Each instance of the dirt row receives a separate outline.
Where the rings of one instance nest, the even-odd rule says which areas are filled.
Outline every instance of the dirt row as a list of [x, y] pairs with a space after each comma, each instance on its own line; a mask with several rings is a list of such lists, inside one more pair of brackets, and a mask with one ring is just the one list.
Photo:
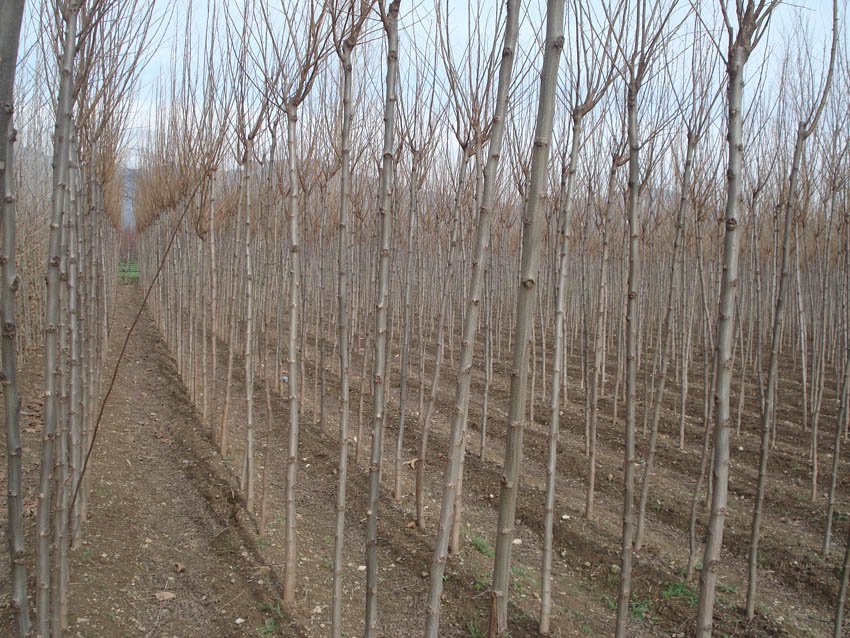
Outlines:
[[[268, 444], [270, 533], [259, 538], [255, 519], [239, 496], [247, 410], [242, 359], [236, 356], [230, 419], [232, 445], [222, 457], [212, 443], [211, 429], [192, 408], [171, 357], [146, 313], [131, 344], [116, 394], [110, 401], [95, 462], [91, 518], [82, 550], [73, 554], [71, 618], [78, 635], [287, 635], [322, 636], [329, 628], [337, 454], [338, 381], [329, 362], [323, 428], [314, 427], [312, 337], [305, 336], [308, 397], [304, 405], [297, 492], [298, 566], [296, 603], [282, 605], [284, 484], [288, 402], [274, 394]], [[717, 620], [718, 636], [827, 636], [836, 592], [837, 552], [825, 562], [818, 553], [825, 504], [808, 502], [807, 443], [793, 427], [780, 427], [772, 461], [760, 564], [760, 600], [756, 622], [747, 623], [742, 612], [750, 518], [758, 458], [753, 401], [748, 400], [742, 435], [734, 439], [730, 505]], [[562, 418], [556, 503], [553, 636], [604, 635], [612, 631], [617, 588], [622, 509], [622, 426], [611, 422], [611, 398], [601, 400], [595, 519], [583, 518], [587, 469], [583, 438], [583, 405], [580, 391], [571, 390]], [[677, 399], [665, 400], [644, 550], [636, 557], [630, 636], [685, 636], [692, 630], [696, 585], [683, 581], [687, 552], [687, 525], [702, 433], [700, 419], [687, 419], [687, 451], [678, 451]], [[381, 635], [421, 632], [454, 396], [451, 364], [445, 364], [426, 473], [426, 529], [414, 528], [413, 465], [403, 466], [401, 499], [382, 493], [379, 524], [379, 598]], [[492, 387], [487, 462], [467, 453], [464, 486], [464, 522], [459, 555], [450, 557], [446, 573], [441, 636], [475, 636], [486, 628], [507, 397], [508, 376], [496, 373]], [[542, 546], [547, 407], [540, 402], [534, 408], [539, 421], [528, 425], [513, 560], [511, 636], [535, 636]], [[364, 553], [367, 470], [363, 456], [349, 473], [344, 582], [344, 635], [361, 635], [365, 593]], [[382, 484], [390, 487], [397, 422], [397, 374], [391, 374]], [[474, 370], [469, 449], [477, 450], [483, 376], [479, 367]], [[821, 484], [828, 479], [833, 422], [826, 401], [821, 427]], [[264, 392], [259, 378], [254, 395], [255, 433], [260, 450], [267, 435]], [[137, 298], [131, 286], [122, 286], [113, 338], [118, 339]], [[407, 461], [418, 456], [417, 415], [409, 413], [404, 448]], [[226, 347], [220, 341], [216, 411], [210, 421], [218, 425], [225, 381]], [[25, 409], [32, 420], [29, 447], [33, 451], [40, 414], [37, 402]], [[846, 464], [842, 461], [838, 521], [847, 509]], [[701, 382], [689, 393], [689, 414], [702, 414]], [[780, 424], [795, 421], [794, 407], [782, 407]], [[351, 402], [355, 421], [359, 370], [355, 370]], [[29, 458], [26, 483], [32, 485], [38, 469]], [[263, 455], [257, 455], [256, 481], [261, 485]], [[836, 545], [840, 545], [844, 526], [836, 526]], [[413, 379], [408, 395], [415, 398], [419, 388]], [[708, 512], [700, 508], [699, 535]], [[426, 377], [434, 354], [428, 350]], [[578, 379], [575, 360], [569, 378]], [[365, 397], [367, 420], [372, 398]]]

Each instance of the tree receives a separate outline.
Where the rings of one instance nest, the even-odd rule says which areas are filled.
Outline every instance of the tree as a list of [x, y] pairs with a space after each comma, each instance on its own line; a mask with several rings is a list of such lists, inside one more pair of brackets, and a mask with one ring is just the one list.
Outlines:
[[367, 570], [365, 632], [366, 638], [373, 638], [377, 631], [377, 585], [378, 573], [377, 550], [377, 527], [383, 442], [387, 359], [387, 322], [389, 298], [389, 276], [391, 249], [391, 214], [390, 207], [393, 193], [395, 122], [397, 102], [398, 52], [398, 25], [400, 0], [392, 0], [388, 7], [378, 4], [387, 38], [387, 65], [385, 85], [384, 128], [380, 182], [377, 205], [380, 224], [379, 255], [379, 271], [375, 318], [375, 345], [374, 374], [375, 394], [373, 404], [374, 411], [369, 472], [366, 539], [366, 564]]
[[2, 309], [2, 375], [0, 383], [3, 387], [7, 458], [7, 533], [10, 563], [11, 601], [17, 635], [22, 638], [29, 635], [31, 625], [27, 592], [27, 577], [23, 512], [22, 458], [21, 430], [19, 422], [20, 402], [17, 385], [17, 293], [19, 282], [16, 264], [17, 245], [14, 179], [14, 147], [16, 135], [13, 121], [14, 85], [17, 57], [24, 5], [23, 0], [14, 0], [0, 5], [0, 186], [3, 192], [2, 216], [0, 223], [2, 242], [0, 249], [0, 305]]
[[522, 253], [516, 311], [516, 332], [513, 348], [507, 442], [501, 483], [494, 564], [489, 633], [491, 637], [504, 635], [507, 630], [507, 607], [511, 573], [511, 551], [513, 543], [516, 507], [522, 458], [523, 437], [529, 364], [529, 339], [534, 318], [539, 276], [540, 244], [544, 215], [541, 201], [546, 191], [547, 167], [552, 134], [559, 61], [564, 45], [564, 0], [548, 0], [546, 12], [546, 33], [530, 172], [523, 221]]
[[747, 619], [751, 620], [755, 613], [759, 537], [765, 491], [770, 438], [770, 430], [778, 378], [778, 362], [780, 341], [785, 315], [785, 300], [791, 245], [791, 228], [796, 211], [801, 163], [806, 141], [814, 132], [827, 101], [832, 81], [837, 50], [838, 18], [837, 0], [833, 0], [833, 35], [828, 70], [819, 96], [805, 117], [798, 124], [788, 183], [788, 193], [784, 206], [782, 250], [779, 279], [776, 294], [766, 392], [761, 414], [761, 440], [758, 482], [754, 504], [748, 561], [749, 572], [747, 596]]
[[342, 591], [344, 562], [343, 558], [346, 502], [346, 487], [351, 440], [349, 432], [350, 356], [349, 333], [351, 248], [350, 210], [351, 202], [351, 127], [353, 114], [352, 95], [352, 55], [364, 24], [371, 10], [371, 2], [360, 1], [358, 13], [355, 13], [355, 1], [351, 1], [345, 8], [337, 4], [331, 12], [335, 50], [340, 58], [343, 73], [342, 88], [342, 119], [339, 144], [340, 152], [340, 204], [338, 228], [338, 333], [340, 372], [340, 408], [338, 481], [336, 506], [333, 569], [333, 588], [331, 622], [331, 638], [340, 638], [342, 630]]
[[732, 346], [734, 338], [734, 315], [738, 276], [738, 233], [740, 202], [742, 189], [743, 139], [743, 103], [744, 71], [747, 60], [763, 35], [772, 13], [778, 4], [777, 0], [748, 0], [737, 2], [735, 8], [735, 25], [724, 0], [720, 5], [728, 43], [728, 48], [725, 60], [727, 79], [727, 134], [728, 158], [723, 265], [715, 345], [716, 349], [714, 457], [713, 461], [714, 485], [708, 531], [701, 574], [696, 637], [707, 638], [712, 634], [715, 593], [727, 505], [729, 468], [730, 393], [732, 366]]
[[[556, 493], [556, 466], [561, 405], [560, 391], [565, 365], [565, 319], [568, 278], [568, 261], [574, 203], [574, 193], [579, 150], [582, 144], [583, 126], [586, 117], [603, 97], [614, 77], [614, 65], [597, 65], [590, 59], [589, 52], [595, 44], [600, 44], [608, 51], [614, 34], [612, 30], [606, 30], [604, 37], [593, 26], [590, 16], [580, 1], [572, 0], [570, 26], [576, 51], [572, 67], [583, 70], [575, 73], [567, 98], [572, 126], [570, 137], [569, 156], [563, 151], [558, 219], [559, 252], [556, 285], [554, 355], [551, 386], [549, 435], [547, 443], [547, 461], [543, 556], [541, 576], [541, 608], [538, 630], [541, 635], [549, 635], [552, 603], [551, 578], [553, 543], [554, 504]], [[584, 78], [584, 85], [579, 81]]]

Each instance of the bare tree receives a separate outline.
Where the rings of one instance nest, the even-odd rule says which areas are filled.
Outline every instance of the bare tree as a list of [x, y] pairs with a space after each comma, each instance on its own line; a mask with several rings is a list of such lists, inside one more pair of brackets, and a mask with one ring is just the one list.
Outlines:
[[[626, 408], [624, 456], [623, 523], [619, 596], [615, 637], [622, 638], [626, 636], [629, 613], [634, 522], [635, 424], [637, 404], [636, 396], [638, 356], [637, 307], [640, 284], [638, 207], [641, 184], [640, 152], [642, 145], [640, 138], [638, 118], [639, 94], [655, 62], [672, 33], [669, 22], [677, 4], [675, 0], [669, 3], [639, 3], [636, 8], [633, 40], [630, 51], [624, 50], [625, 59], [623, 77], [626, 84], [626, 115], [629, 162], [626, 210], [628, 221], [628, 276], [626, 296]], [[626, 42], [618, 43], [625, 50]]]
[[449, 455], [442, 498], [438, 530], [431, 567], [425, 633], [428, 638], [437, 638], [439, 630], [442, 590], [457, 491], [457, 484], [463, 453], [464, 430], [469, 404], [473, 350], [478, 322], [483, 276], [487, 263], [498, 169], [505, 129], [505, 118], [518, 36], [519, 6], [515, 0], [508, 0], [506, 5], [505, 28], [501, 62], [499, 69], [496, 100], [487, 151], [488, 157], [475, 237], [472, 273], [465, 301], [466, 305], [463, 327], [463, 343], [460, 356], [449, 445]]
[[400, 0], [392, 0], [388, 7], [378, 4], [387, 38], [387, 65], [385, 85], [384, 128], [380, 182], [377, 205], [380, 224], [378, 284], [375, 317], [375, 339], [373, 419], [369, 475], [369, 487], [367, 507], [366, 550], [366, 565], [367, 569], [365, 631], [366, 638], [373, 638], [377, 631], [377, 595], [378, 573], [377, 548], [377, 528], [381, 469], [383, 450], [384, 412], [386, 408], [387, 319], [388, 315], [391, 226], [392, 218], [390, 208], [393, 192], [394, 170], [395, 122], [397, 103], [398, 49], [398, 25]]
[[349, 432], [350, 356], [350, 346], [349, 339], [351, 302], [350, 298], [351, 242], [350, 216], [351, 196], [351, 127], [353, 115], [352, 80], [353, 72], [352, 55], [364, 24], [371, 10], [371, 2], [361, 1], [355, 14], [356, 1], [352, 0], [346, 5], [334, 6], [331, 16], [335, 49], [340, 58], [342, 70], [342, 119], [339, 144], [340, 152], [340, 203], [338, 229], [338, 318], [337, 322], [340, 371], [340, 405], [339, 454], [333, 568], [333, 587], [331, 621], [331, 638], [340, 638], [342, 630], [342, 591], [344, 562], [343, 557], [345, 538], [346, 487], [351, 440]]
[[50, 223], [50, 235], [47, 265], [47, 294], [45, 352], [45, 377], [46, 393], [42, 442], [37, 525], [39, 538], [37, 556], [37, 632], [45, 638], [50, 632], [51, 591], [50, 586], [51, 569], [50, 532], [51, 499], [54, 480], [55, 443], [59, 413], [59, 389], [57, 375], [58, 363], [57, 359], [60, 313], [60, 299], [61, 229], [65, 190], [69, 168], [69, 151], [72, 122], [74, 65], [80, 4], [73, 4], [59, 9], [63, 26], [60, 83], [58, 91], [53, 158], [54, 173]]
[[505, 457], [501, 482], [494, 565], [489, 632], [490, 637], [503, 636], [507, 631], [507, 611], [511, 572], [511, 552], [513, 544], [516, 507], [522, 461], [523, 434], [527, 398], [529, 339], [534, 318], [539, 276], [540, 242], [544, 220], [544, 211], [541, 202], [546, 192], [547, 167], [551, 143], [559, 63], [564, 44], [564, 0], [548, 0], [546, 12], [546, 31], [531, 163], [523, 221], [522, 253], [516, 311], [516, 334], [514, 342]]
[[748, 562], [749, 572], [747, 596], [747, 619], [753, 619], [755, 612], [758, 551], [762, 511], [766, 484], [771, 425], [778, 377], [778, 361], [781, 336], [785, 315], [785, 300], [791, 245], [791, 229], [796, 209], [799, 185], [800, 167], [807, 139], [814, 133], [828, 97], [832, 82], [837, 49], [838, 27], [838, 9], [837, 0], [833, 0], [833, 34], [829, 65], [824, 83], [816, 102], [809, 107], [809, 111], [798, 125], [788, 183], [788, 193], [784, 206], [784, 218], [779, 279], [776, 294], [766, 392], [761, 417], [761, 446], [756, 497], [754, 502]]
[[4, 395], [7, 460], [7, 534], [10, 560], [11, 604], [18, 638], [23, 638], [29, 635], [31, 625], [27, 592], [27, 577], [23, 512], [22, 457], [21, 431], [19, 422], [20, 404], [17, 383], [17, 295], [19, 281], [16, 264], [17, 242], [14, 169], [15, 165], [14, 149], [16, 134], [13, 121], [14, 83], [24, 4], [23, 0], [17, 0], [0, 5], [0, 187], [3, 193], [2, 216], [0, 227], [2, 242], [0, 249], [0, 304], [2, 308], [2, 376], [0, 380]]
[[701, 575], [696, 634], [697, 638], [709, 638], [712, 634], [715, 593], [727, 506], [729, 466], [730, 391], [732, 368], [732, 348], [734, 337], [734, 316], [738, 277], [738, 220], [743, 180], [742, 170], [743, 156], [743, 93], [745, 64], [763, 35], [773, 11], [779, 3], [775, 0], [739, 0], [735, 6], [735, 24], [725, 1], [720, 3], [728, 44], [725, 61], [727, 78], [727, 132], [728, 156], [723, 267], [720, 292], [719, 311], [716, 334], [715, 417], [713, 473], [715, 477], [708, 531]]
[[570, 30], [575, 50], [572, 65], [568, 65], [572, 85], [567, 91], [571, 126], [569, 155], [564, 147], [561, 159], [562, 164], [558, 218], [559, 251], [556, 284], [554, 357], [551, 383], [549, 436], [547, 446], [547, 457], [544, 544], [541, 578], [541, 609], [538, 630], [541, 635], [548, 635], [550, 630], [552, 601], [551, 574], [552, 568], [554, 507], [556, 492], [556, 463], [558, 452], [559, 423], [561, 411], [561, 385], [565, 370], [565, 333], [566, 292], [568, 284], [568, 262], [572, 220], [575, 203], [574, 193], [579, 152], [583, 141], [585, 118], [601, 100], [614, 78], [615, 64], [599, 64], [595, 51], [597, 45], [605, 51], [610, 49], [614, 31], [607, 28], [602, 34], [593, 24], [592, 17], [579, 0], [571, 0]]

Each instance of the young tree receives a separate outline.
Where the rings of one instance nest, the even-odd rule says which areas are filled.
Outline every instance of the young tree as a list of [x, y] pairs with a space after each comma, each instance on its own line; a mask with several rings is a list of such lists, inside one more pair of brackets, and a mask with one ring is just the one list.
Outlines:
[[638, 208], [641, 184], [640, 150], [643, 145], [640, 139], [638, 118], [639, 94], [655, 62], [672, 33], [669, 23], [678, 1], [654, 3], [640, 2], [637, 6], [631, 51], [626, 51], [623, 75], [626, 85], [626, 112], [628, 151], [628, 183], [626, 195], [626, 212], [628, 220], [628, 270], [626, 312], [626, 411], [624, 456], [623, 523], [619, 596], [615, 637], [622, 638], [626, 636], [629, 613], [634, 522], [635, 426], [637, 403], [636, 393], [638, 357], [638, 297], [640, 284]]
[[[679, 188], [679, 199], [676, 211], [673, 247], [670, 259], [668, 286], [659, 342], [662, 347], [659, 355], [660, 381], [652, 404], [650, 433], [642, 480], [634, 543], [635, 552], [642, 548], [645, 529], [646, 510], [653, 467], [659, 423], [668, 373], [673, 336], [672, 329], [673, 313], [677, 292], [685, 293], [684, 285], [679, 286], [679, 280], [685, 276], [680, 272], [682, 245], [684, 241], [685, 214], [687, 210], [692, 186], [693, 163], [697, 148], [711, 121], [715, 102], [720, 93], [711, 91], [709, 83], [714, 73], [712, 66], [707, 63], [698, 39], [694, 44], [690, 68], [693, 79], [688, 105], [677, 95], [679, 111], [689, 110], [686, 122], [686, 147]], [[671, 87], [676, 84], [671, 77]]]
[[377, 202], [380, 232], [379, 247], [379, 269], [375, 319], [375, 339], [373, 419], [368, 493], [366, 539], [366, 565], [367, 569], [365, 631], [366, 638], [374, 638], [377, 632], [377, 595], [378, 573], [377, 548], [377, 528], [381, 469], [383, 450], [384, 412], [386, 408], [387, 334], [387, 323], [390, 285], [389, 276], [391, 249], [391, 204], [393, 193], [394, 169], [395, 122], [397, 103], [398, 49], [398, 25], [400, 0], [392, 0], [388, 7], [378, 4], [387, 38], [387, 65], [385, 85], [384, 128], [380, 182]]
[[55, 444], [59, 418], [58, 351], [60, 327], [61, 261], [61, 229], [65, 190], [68, 178], [70, 138], [72, 133], [73, 85], [75, 55], [77, 50], [77, 31], [81, 4], [77, 2], [58, 9], [63, 30], [60, 37], [62, 43], [53, 154], [53, 189], [51, 202], [50, 229], [47, 265], [47, 293], [45, 347], [45, 396], [37, 520], [38, 540], [37, 555], [37, 631], [44, 638], [49, 634], [51, 625], [51, 547], [50, 538], [51, 502], [54, 485]]
[[282, 83], [273, 98], [286, 115], [287, 132], [288, 211], [290, 240], [289, 253], [289, 316], [287, 358], [288, 367], [289, 417], [289, 432], [286, 481], [285, 570], [283, 599], [288, 602], [294, 601], [296, 558], [296, 516], [295, 493], [299, 453], [302, 374], [303, 362], [300, 352], [301, 329], [299, 316], [302, 311], [302, 253], [300, 223], [300, 183], [297, 156], [297, 131], [299, 107], [308, 96], [327, 53], [326, 19], [328, 14], [328, 6], [324, 4], [318, 7], [311, 3], [297, 10], [284, 2], [285, 31], [281, 38], [272, 31], [272, 22], [264, 8], [264, 22], [269, 34], [275, 59], [280, 70]]
[[798, 124], [788, 182], [787, 196], [783, 205], [784, 216], [780, 271], [776, 294], [766, 392], [761, 414], [761, 441], [757, 488], [754, 502], [748, 562], [747, 617], [749, 621], [754, 617], [756, 597], [758, 549], [764, 497], [766, 488], [770, 434], [778, 376], [778, 362], [781, 337], [785, 315], [785, 300], [791, 245], [791, 228], [796, 211], [802, 158], [807, 140], [815, 131], [828, 97], [832, 81], [836, 56], [838, 32], [838, 11], [837, 0], [833, 0], [833, 34], [829, 65], [824, 83], [815, 103], [803, 106], [809, 110]]
[[342, 630], [342, 598], [345, 534], [346, 488], [350, 447], [352, 442], [349, 434], [350, 350], [349, 338], [351, 302], [350, 298], [351, 242], [352, 231], [350, 227], [351, 185], [351, 129], [353, 114], [352, 80], [353, 74], [352, 56], [365, 22], [371, 10], [372, 2], [351, 0], [344, 4], [335, 5], [331, 11], [334, 45], [342, 66], [342, 118], [339, 143], [340, 155], [340, 196], [338, 230], [338, 319], [337, 323], [340, 372], [340, 408], [338, 480], [337, 490], [333, 568], [333, 586], [331, 620], [331, 638], [340, 638]]
[[579, 152], [581, 148], [585, 118], [601, 100], [614, 78], [614, 64], [601, 65], [591, 56], [596, 46], [601, 46], [605, 52], [611, 49], [614, 30], [606, 30], [602, 33], [593, 25], [592, 16], [580, 0], [571, 0], [570, 33], [575, 51], [570, 68], [572, 85], [567, 91], [571, 127], [569, 153], [564, 150], [561, 159], [562, 164], [558, 218], [559, 253], [556, 283], [554, 356], [551, 382], [549, 435], [547, 445], [547, 458], [543, 556], [541, 576], [541, 601], [538, 631], [541, 635], [548, 635], [550, 630], [552, 598], [551, 578], [553, 546], [554, 506], [556, 494], [556, 467], [561, 406], [561, 386], [565, 365], [565, 332], [566, 292], [568, 284], [569, 250], [572, 219], [575, 205], [574, 193]]
[[727, 75], [727, 134], [728, 156], [723, 265], [720, 291], [719, 312], [716, 332], [715, 417], [713, 473], [715, 477], [708, 531], [701, 575], [696, 634], [697, 638], [708, 638], [712, 635], [715, 594], [728, 498], [730, 417], [730, 391], [732, 368], [732, 346], [734, 338], [734, 316], [738, 277], [738, 226], [743, 177], [743, 102], [744, 72], [747, 61], [763, 35], [773, 11], [779, 4], [778, 0], [737, 0], [732, 17], [726, 1], [722, 0], [720, 5], [728, 43], [727, 53], [724, 61]]
[[0, 188], [3, 194], [2, 215], [0, 219], [0, 233], [2, 240], [0, 247], [0, 304], [2, 312], [2, 372], [0, 383], [3, 387], [7, 458], [7, 533], [10, 562], [11, 604], [17, 636], [23, 638], [29, 635], [31, 625], [27, 592], [27, 577], [23, 512], [22, 453], [21, 433], [19, 421], [20, 405], [17, 383], [17, 295], [19, 280], [16, 264], [17, 244], [14, 166], [14, 148], [16, 137], [13, 120], [14, 84], [18, 50], [24, 5], [23, 0], [14, 0], [0, 5]]
[[516, 311], [516, 333], [513, 349], [506, 450], [501, 482], [494, 565], [489, 634], [492, 638], [507, 633], [507, 611], [511, 572], [511, 552], [513, 543], [516, 507], [522, 458], [523, 437], [529, 365], [529, 339], [533, 323], [539, 278], [540, 242], [544, 218], [544, 211], [541, 202], [547, 191], [547, 167], [552, 134], [559, 61], [564, 45], [564, 0], [548, 0], [546, 11], [546, 31], [531, 163], [523, 221], [522, 253]]
[[463, 451], [463, 433], [469, 405], [473, 352], [478, 321], [483, 275], [487, 265], [498, 169], [505, 129], [505, 118], [517, 44], [519, 19], [519, 2], [508, 0], [506, 5], [505, 28], [501, 61], [499, 69], [496, 100], [487, 151], [488, 157], [475, 237], [471, 279], [466, 298], [466, 311], [463, 323], [463, 343], [460, 356], [449, 445], [449, 455], [441, 504], [439, 524], [431, 566], [425, 633], [428, 638], [437, 638], [439, 632], [441, 597], [457, 489], [457, 483]]

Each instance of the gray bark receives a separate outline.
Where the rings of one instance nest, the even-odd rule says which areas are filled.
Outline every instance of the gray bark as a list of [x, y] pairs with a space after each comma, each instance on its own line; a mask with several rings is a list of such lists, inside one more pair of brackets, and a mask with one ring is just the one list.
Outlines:
[[387, 37], [387, 59], [383, 146], [378, 201], [378, 211], [380, 222], [380, 246], [379, 275], [375, 319], [375, 339], [373, 419], [369, 477], [366, 536], [366, 563], [367, 571], [365, 633], [366, 638], [373, 638], [377, 632], [377, 596], [378, 574], [377, 547], [377, 529], [381, 468], [383, 453], [384, 412], [386, 405], [387, 322], [390, 284], [391, 216], [390, 206], [392, 201], [394, 162], [393, 152], [397, 101], [396, 88], [398, 72], [398, 19], [400, 0], [392, 0], [384, 17], [384, 26]]
[[545, 222], [545, 215], [541, 202], [546, 192], [546, 174], [552, 134], [555, 95], [559, 62], [564, 43], [564, 0], [548, 0], [547, 7], [545, 48], [540, 76], [540, 89], [527, 197], [523, 219], [522, 253], [517, 307], [516, 334], [514, 345], [508, 417], [507, 441], [501, 483], [494, 563], [492, 602], [489, 631], [491, 637], [504, 635], [507, 630], [507, 613], [516, 507], [522, 458], [523, 433], [529, 365], [529, 342], [537, 297], [542, 228]]
[[0, 234], [2, 241], [0, 248], [0, 304], [2, 315], [2, 371], [0, 383], [3, 387], [7, 458], [7, 534], [10, 564], [10, 604], [14, 619], [14, 625], [18, 638], [23, 638], [29, 634], [31, 625], [27, 592], [26, 552], [23, 517], [22, 455], [21, 431], [19, 422], [20, 402], [17, 385], [17, 293], [19, 282], [16, 265], [17, 244], [15, 183], [13, 170], [15, 163], [14, 147], [16, 134], [13, 127], [14, 81], [24, 5], [24, 0], [13, 0], [0, 5], [0, 186], [3, 190], [2, 217], [0, 221]]
[[76, 35], [79, 7], [74, 7], [63, 14], [64, 32], [54, 140], [53, 159], [53, 192], [52, 196], [47, 267], [47, 299], [45, 329], [45, 403], [37, 513], [37, 633], [44, 638], [49, 635], [51, 598], [50, 585], [51, 559], [50, 534], [51, 504], [54, 481], [55, 440], [57, 435], [59, 387], [56, 371], [58, 367], [57, 355], [59, 334], [61, 281], [60, 276], [61, 252], [61, 229], [65, 192], [69, 171], [68, 152], [70, 141], [73, 101], [73, 81]]
[[477, 328], [483, 277], [487, 264], [496, 187], [496, 178], [504, 135], [506, 110], [518, 35], [519, 7], [517, 0], [506, 0], [506, 25], [495, 106], [488, 150], [488, 159], [475, 239], [471, 278], [466, 298], [466, 312], [463, 324], [463, 338], [456, 385], [455, 400], [449, 445], [449, 455], [442, 498], [439, 526], [432, 560], [426, 616], [425, 634], [427, 638], [437, 638], [439, 632], [441, 599], [457, 486], [457, 480], [461, 461], [463, 436], [469, 405], [473, 352]]

